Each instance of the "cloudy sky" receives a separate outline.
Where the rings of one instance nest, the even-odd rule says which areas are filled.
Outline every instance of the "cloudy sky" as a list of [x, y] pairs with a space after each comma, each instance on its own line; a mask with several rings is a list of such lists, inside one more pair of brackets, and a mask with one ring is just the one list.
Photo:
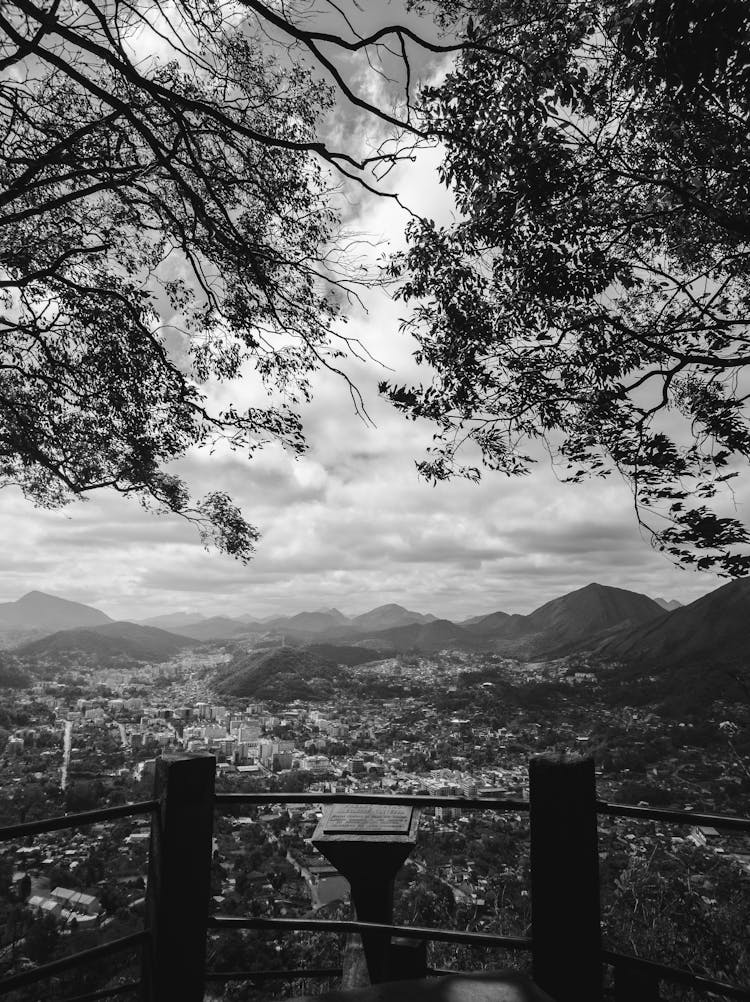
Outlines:
[[[176, 518], [147, 514], [135, 503], [104, 493], [60, 511], [35, 510], [13, 486], [0, 490], [0, 600], [13, 600], [34, 588], [95, 605], [116, 618], [137, 618], [179, 610], [259, 616], [334, 606], [352, 615], [389, 601], [454, 619], [491, 611], [528, 612], [549, 599], [594, 581], [687, 602], [723, 583], [714, 575], [678, 570], [651, 548], [648, 538], [638, 530], [628, 489], [617, 479], [574, 486], [560, 483], [546, 460], [530, 476], [516, 481], [488, 472], [478, 486], [459, 481], [432, 488], [418, 478], [415, 466], [430, 438], [430, 427], [406, 421], [377, 396], [378, 379], [407, 380], [417, 372], [410, 357], [413, 346], [397, 329], [402, 309], [383, 291], [367, 295], [366, 307], [352, 315], [350, 330], [392, 371], [352, 361], [347, 370], [364, 395], [374, 428], [357, 419], [344, 383], [328, 373], [317, 378], [315, 400], [302, 412], [310, 451], [297, 461], [276, 447], [267, 448], [251, 461], [228, 453], [189, 455], [179, 467], [197, 496], [211, 489], [227, 489], [262, 533], [255, 560], [248, 567], [203, 548], [193, 529]], [[438, 219], [447, 217], [451, 206], [436, 184], [434, 154], [425, 155], [398, 183], [405, 202]], [[357, 205], [357, 228], [398, 245], [405, 217], [391, 201]], [[236, 404], [253, 402], [248, 384], [225, 391]], [[748, 511], [747, 499], [738, 496], [739, 516]]]

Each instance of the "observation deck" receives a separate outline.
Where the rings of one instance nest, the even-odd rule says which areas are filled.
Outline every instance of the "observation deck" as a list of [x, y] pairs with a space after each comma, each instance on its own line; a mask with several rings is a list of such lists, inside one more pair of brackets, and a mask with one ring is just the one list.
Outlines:
[[[658, 1002], [662, 984], [678, 985], [721, 998], [750, 1001], [750, 987], [717, 981], [666, 964], [602, 948], [599, 906], [598, 818], [626, 818], [750, 833], [750, 819], [611, 803], [596, 798], [594, 761], [590, 758], [539, 756], [529, 762], [529, 799], [446, 797], [371, 794], [271, 793], [215, 793], [215, 757], [208, 755], [165, 756], [157, 760], [153, 796], [150, 800], [0, 828], [0, 842], [140, 815], [151, 817], [145, 926], [139, 931], [0, 980], [0, 997], [37, 984], [40, 997], [64, 1002], [91, 1002], [120, 996], [142, 1002], [203, 1002], [208, 986], [241, 979], [254, 982], [341, 977], [343, 968], [215, 970], [207, 964], [207, 936], [238, 930], [262, 930], [275, 939], [298, 930], [361, 936], [371, 986], [315, 996], [320, 1002], [544, 1002], [603, 1002]], [[323, 805], [372, 805], [393, 819], [393, 808], [442, 807], [530, 815], [531, 936], [520, 936], [392, 924], [392, 874], [379, 871], [389, 863], [367, 849], [376, 834], [394, 835], [392, 820], [368, 830], [364, 857], [368, 880], [352, 883], [356, 920], [212, 915], [210, 907], [212, 845], [215, 814], [288, 803]], [[531, 954], [531, 980], [516, 972], [459, 972], [428, 968], [424, 945], [431, 940]], [[141, 976], [137, 981], [66, 998], [50, 994], [49, 983], [60, 974], [127, 951], [139, 952]], [[604, 988], [607, 968], [613, 971], [612, 988]], [[342, 831], [340, 822], [328, 832]], [[357, 831], [343, 831], [356, 840]]]

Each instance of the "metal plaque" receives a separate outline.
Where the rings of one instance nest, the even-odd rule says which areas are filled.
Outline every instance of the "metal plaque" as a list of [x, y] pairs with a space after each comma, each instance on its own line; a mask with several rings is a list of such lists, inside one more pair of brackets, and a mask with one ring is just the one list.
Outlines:
[[404, 835], [409, 833], [413, 808], [399, 805], [390, 806], [369, 804], [341, 804], [333, 807], [323, 823], [323, 834], [385, 834]]

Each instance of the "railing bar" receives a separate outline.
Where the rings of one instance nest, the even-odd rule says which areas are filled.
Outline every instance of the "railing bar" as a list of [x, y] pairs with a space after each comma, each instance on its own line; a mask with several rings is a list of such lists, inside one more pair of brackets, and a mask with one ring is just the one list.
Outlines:
[[523, 950], [531, 950], [531, 939], [527, 937], [501, 936], [493, 933], [466, 932], [425, 927], [402, 926], [347, 920], [335, 920], [268, 918], [245, 918], [221, 916], [211, 916], [208, 922], [209, 927], [217, 929], [254, 929], [358, 933], [372, 931], [379, 931], [406, 938], [423, 939], [434, 941], [456, 942]]
[[325, 804], [332, 803], [398, 805], [421, 807], [434, 806], [457, 807], [474, 810], [487, 810], [517, 812], [528, 812], [530, 803], [526, 799], [499, 798], [436, 797], [427, 795], [348, 793], [327, 793], [305, 792], [303, 793], [217, 793], [214, 798], [217, 805], [226, 806], [242, 804], [275, 804], [294, 803]]
[[615, 803], [598, 800], [596, 804], [597, 813], [613, 816], [628, 817], [638, 819], [660, 821], [676, 824], [688, 824], [750, 832], [750, 818], [746, 818], [700, 813], [696, 812], [654, 808]]
[[651, 974], [657, 978], [678, 983], [704, 991], [711, 992], [727, 997], [744, 1000], [750, 1000], [750, 987], [737, 986], [715, 981], [700, 975], [696, 975], [691, 972], [649, 960], [608, 950], [602, 950], [602, 958], [605, 963], [617, 966], [627, 966], [636, 967]]
[[[254, 980], [272, 979], [276, 978], [292, 980], [309, 978], [340, 977], [343, 972], [342, 967], [336, 968], [302, 968], [275, 970], [219, 971], [208, 971], [205, 976], [207, 981]], [[455, 969], [443, 969], [428, 967], [425, 972], [427, 976], [440, 977], [471, 973], [473, 973]], [[65, 1002], [83, 1002], [83, 1000], [65, 1000]]]
[[106, 989], [102, 989], [85, 995], [81, 995], [73, 997], [66, 997], [59, 1002], [96, 1002], [96, 1000], [107, 998], [118, 995], [137, 990], [141, 990], [143, 986], [141, 981], [137, 981]]
[[[459, 975], [460, 976], [470, 975], [480, 973], [476, 970], [456, 969], [447, 969], [430, 967], [428, 966], [425, 970], [425, 975], [431, 977], [446, 977]], [[507, 970], [516, 970], [513, 968], [507, 968]]]
[[76, 966], [84, 965], [109, 955], [136, 947], [149, 937], [149, 933], [146, 929], [129, 935], [35, 968], [0, 980], [0, 995], [55, 975]]
[[158, 802], [154, 800], [127, 804], [30, 822], [0, 828], [0, 841], [6, 841], [11, 839], [60, 830], [72, 827], [78, 827], [88, 824], [141, 814], [149, 814], [157, 808]]
[[[219, 971], [207, 971], [204, 978], [208, 981], [255, 980], [278, 978], [290, 979], [321, 977], [340, 977], [344, 971], [341, 967], [333, 967], [329, 968], [301, 968], [277, 970]], [[77, 1000], [71, 1000], [71, 1002], [77, 1002]]]

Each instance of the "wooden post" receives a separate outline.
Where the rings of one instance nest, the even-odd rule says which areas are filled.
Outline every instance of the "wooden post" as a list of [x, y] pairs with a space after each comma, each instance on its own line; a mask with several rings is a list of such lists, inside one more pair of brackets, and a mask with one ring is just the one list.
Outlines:
[[154, 799], [160, 801], [152, 822], [146, 910], [151, 939], [144, 958], [143, 981], [148, 1002], [163, 1002], [167, 999], [178, 999], [182, 1002], [202, 1002], [204, 990], [207, 922], [209, 909], [212, 851], [215, 770], [215, 757], [207, 755], [166, 755], [155, 760]]
[[622, 964], [617, 964], [614, 971], [615, 991], [615, 1002], [659, 1002], [659, 979], [650, 971], [633, 966]]
[[595, 775], [594, 759], [568, 756], [538, 756], [530, 760], [531, 886], [532, 914], [532, 952], [534, 981], [558, 1002], [600, 1002], [602, 995], [602, 973]]

